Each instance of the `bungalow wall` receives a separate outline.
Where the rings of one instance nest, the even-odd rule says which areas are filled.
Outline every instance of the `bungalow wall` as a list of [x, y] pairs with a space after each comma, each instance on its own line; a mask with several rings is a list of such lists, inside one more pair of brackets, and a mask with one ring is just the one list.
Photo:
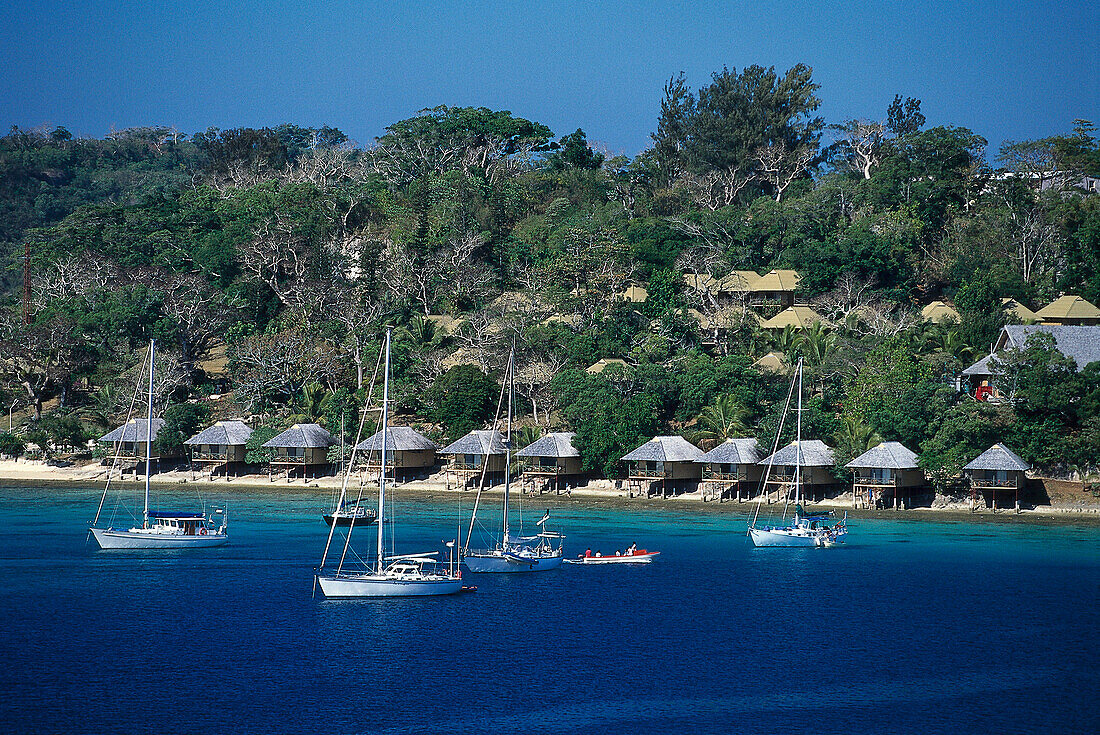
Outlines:
[[[811, 466], [813, 467], [801, 467], [801, 476], [803, 485], [829, 485], [836, 484], [837, 480], [828, 467]], [[793, 482], [795, 473], [795, 465], [774, 465], [768, 482]]]
[[644, 478], [674, 480], [700, 480], [702, 469], [700, 464], [692, 461], [661, 462], [657, 461], [636, 461], [630, 463], [629, 476], [633, 478]]
[[280, 447], [275, 449], [275, 455], [272, 463], [284, 464], [325, 465], [329, 463], [327, 447]]
[[581, 457], [523, 457], [525, 464], [524, 472], [529, 474], [550, 475], [577, 475], [582, 474]]
[[733, 482], [759, 482], [764, 470], [762, 466], [754, 464], [706, 463], [703, 466], [703, 479]]
[[[433, 467], [436, 462], [436, 454], [434, 449], [422, 449], [420, 450], [399, 450], [387, 451], [387, 467], [401, 469], [421, 469]], [[376, 469], [380, 467], [381, 463], [377, 454], [373, 454], [363, 459], [366, 467]]]
[[[480, 471], [483, 469], [482, 464], [486, 455], [476, 454], [453, 454], [449, 469], [456, 470]], [[492, 473], [503, 473], [507, 462], [506, 455], [502, 454], [492, 454], [488, 456], [485, 471]]]
[[192, 457], [195, 461], [219, 461], [233, 463], [244, 463], [246, 453], [246, 445], [221, 445], [202, 444], [198, 445], [191, 445]]
[[[146, 456], [146, 449], [147, 445], [145, 441], [135, 442], [131, 441], [112, 442], [112, 450], [114, 456], [133, 458], [144, 460]], [[183, 457], [183, 453], [181, 447], [174, 447], [160, 453], [154, 445], [151, 458], [155, 460], [160, 459], [178, 459]]]
[[888, 488], [911, 488], [920, 487], [927, 483], [924, 473], [919, 469], [908, 469], [898, 470], [887, 468], [858, 468], [853, 470], [853, 484], [857, 486], [865, 486], [873, 489]]

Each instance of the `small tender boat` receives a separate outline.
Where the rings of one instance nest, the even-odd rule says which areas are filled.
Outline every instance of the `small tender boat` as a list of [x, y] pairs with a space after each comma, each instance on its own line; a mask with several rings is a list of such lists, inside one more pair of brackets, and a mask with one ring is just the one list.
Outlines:
[[649, 563], [661, 552], [642, 549], [629, 549], [624, 552], [616, 551], [614, 555], [602, 555], [598, 553], [593, 554], [589, 552], [576, 559], [570, 559], [568, 563], [579, 564], [636, 564]]

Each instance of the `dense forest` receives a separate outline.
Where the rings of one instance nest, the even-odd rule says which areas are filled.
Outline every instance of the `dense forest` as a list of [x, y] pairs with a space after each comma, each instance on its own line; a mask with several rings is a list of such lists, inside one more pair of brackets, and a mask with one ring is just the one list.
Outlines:
[[[492, 420], [507, 355], [514, 342], [523, 442], [554, 426], [574, 431], [588, 471], [621, 477], [619, 457], [653, 435], [679, 432], [697, 443], [751, 435], [770, 446], [789, 378], [753, 366], [768, 351], [806, 364], [805, 437], [825, 439], [843, 461], [884, 438], [914, 449], [942, 489], [961, 465], [998, 440], [1049, 473], [1093, 471], [1100, 448], [1100, 369], [1074, 365], [1041, 339], [997, 369], [1011, 371], [1013, 400], [997, 404], [978, 402], [955, 386], [959, 370], [986, 354], [1006, 320], [1003, 297], [1037, 309], [1065, 292], [1100, 300], [1100, 195], [1080, 186], [1100, 173], [1100, 139], [1088, 120], [1067, 121], [1067, 132], [989, 149], [980, 133], [947, 125], [928, 127], [919, 101], [899, 95], [878, 120], [824, 121], [811, 69], [801, 64], [785, 72], [754, 66], [716, 72], [697, 89], [684, 77], [672, 78], [655, 104], [653, 146], [632, 159], [595, 150], [582, 129], [563, 135], [506, 111], [439, 106], [392, 124], [371, 146], [356, 145], [335, 128], [214, 129], [188, 135], [166, 127], [127, 128], [100, 139], [74, 138], [66, 129], [11, 129], [0, 145], [0, 399], [19, 418], [6, 446], [77, 447], [126, 418], [147, 340], [159, 340], [158, 395], [169, 428], [158, 441], [177, 441], [216, 417], [253, 416], [257, 444], [293, 422], [314, 421], [355, 438], [356, 416], [374, 373], [383, 329], [393, 326], [398, 417], [436, 439], [451, 439]], [[749, 310], [718, 302], [698, 285], [701, 276], [789, 268], [801, 274], [798, 298], [828, 319], [806, 330], [763, 331]], [[920, 321], [919, 309], [935, 299], [953, 303], [961, 319], [938, 324]], [[623, 360], [596, 375], [585, 369], [603, 357]], [[646, 289], [645, 301], [621, 296], [631, 284]], [[29, 272], [30, 302], [24, 305], [23, 270]]]

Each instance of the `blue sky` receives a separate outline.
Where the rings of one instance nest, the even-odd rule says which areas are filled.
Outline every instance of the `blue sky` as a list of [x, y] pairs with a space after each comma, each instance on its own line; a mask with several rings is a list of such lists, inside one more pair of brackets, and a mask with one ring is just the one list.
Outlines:
[[26, 2], [7, 6], [0, 28], [0, 126], [64, 125], [78, 135], [100, 136], [114, 128], [163, 123], [191, 133], [208, 127], [265, 126], [288, 122], [339, 127], [360, 143], [370, 143], [389, 124], [435, 104], [488, 106], [542, 122], [562, 136], [580, 127], [611, 152], [633, 155], [644, 149], [655, 126], [664, 82], [682, 70], [694, 88], [704, 85], [713, 71], [756, 64], [784, 69], [802, 61], [813, 67], [823, 103], [820, 112], [831, 123], [854, 117], [880, 119], [896, 93], [920, 98], [929, 123], [966, 126], [988, 138], [994, 150], [1005, 139], [1033, 138], [1069, 131], [1074, 117], [1100, 122], [1100, 2], [1059, 2], [717, 2], [534, 2], [325, 1], [263, 2], [252, 0], [159, 3], [139, 2]]

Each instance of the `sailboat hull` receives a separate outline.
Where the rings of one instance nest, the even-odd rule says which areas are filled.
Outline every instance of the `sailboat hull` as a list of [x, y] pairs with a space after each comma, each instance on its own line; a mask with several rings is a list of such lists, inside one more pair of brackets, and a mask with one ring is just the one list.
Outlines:
[[120, 530], [91, 528], [91, 531], [101, 549], [182, 549], [216, 547], [228, 543], [228, 535], [223, 533], [209, 533], [205, 535], [191, 535], [150, 533], [141, 529]]
[[343, 575], [339, 576], [317, 576], [323, 594], [328, 598], [376, 598], [442, 596], [458, 593], [462, 588], [462, 580], [458, 578], [444, 577], [429, 579], [408, 580], [396, 579], [375, 575]]
[[490, 552], [471, 552], [464, 556], [463, 560], [469, 571], [476, 573], [522, 573], [544, 571], [555, 569], [561, 566], [563, 559], [562, 555], [538, 557], [525, 557], [514, 555], [507, 555], [499, 551]]
[[755, 547], [801, 547], [808, 548], [832, 545], [832, 538], [821, 532], [801, 528], [785, 529], [766, 529], [750, 529], [750, 536]]

